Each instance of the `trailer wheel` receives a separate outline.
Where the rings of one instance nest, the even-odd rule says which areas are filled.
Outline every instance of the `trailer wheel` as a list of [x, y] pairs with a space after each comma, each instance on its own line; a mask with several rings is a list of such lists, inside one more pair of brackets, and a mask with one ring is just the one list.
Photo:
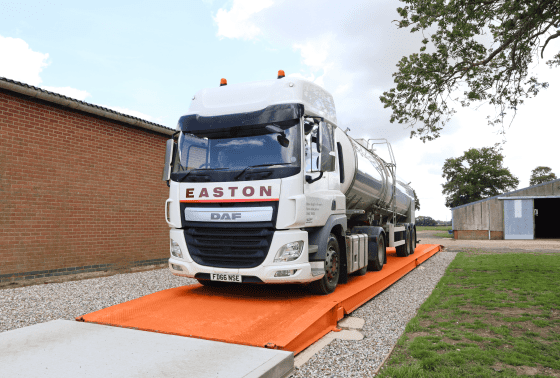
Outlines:
[[337, 239], [335, 235], [331, 233], [329, 236], [327, 243], [327, 248], [325, 260], [325, 274], [321, 279], [311, 282], [308, 287], [309, 291], [314, 294], [325, 295], [334, 292], [338, 283], [340, 272], [340, 251]]
[[411, 245], [410, 240], [411, 234], [410, 232], [407, 228], [405, 231], [405, 243], [402, 245], [396, 247], [396, 253], [398, 257], [407, 257], [410, 253], [410, 249]]

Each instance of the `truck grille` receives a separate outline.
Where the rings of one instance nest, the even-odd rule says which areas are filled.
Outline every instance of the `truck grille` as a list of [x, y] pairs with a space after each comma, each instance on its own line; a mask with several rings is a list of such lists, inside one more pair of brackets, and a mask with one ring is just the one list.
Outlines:
[[262, 264], [266, 257], [272, 240], [273, 233], [273, 229], [267, 228], [235, 228], [203, 227], [192, 227], [185, 230], [185, 238], [189, 252], [193, 260], [200, 265], [227, 268], [252, 268]]

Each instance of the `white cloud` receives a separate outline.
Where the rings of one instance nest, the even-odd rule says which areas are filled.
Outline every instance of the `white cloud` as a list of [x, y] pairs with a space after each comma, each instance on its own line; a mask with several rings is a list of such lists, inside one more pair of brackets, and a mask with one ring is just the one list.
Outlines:
[[45, 86], [41, 86], [42, 89], [53, 92], [58, 93], [71, 98], [83, 101], [88, 97], [91, 97], [91, 94], [84, 90], [81, 90], [70, 87], [57, 87]]
[[220, 37], [251, 40], [255, 38], [261, 33], [260, 28], [251, 20], [261, 11], [273, 5], [273, 0], [234, 0], [231, 8], [229, 11], [223, 8], [219, 9], [214, 19], [218, 26], [218, 30], [217, 35]]
[[6, 37], [0, 36], [0, 76], [35, 86], [39, 85], [42, 81], [40, 74], [48, 64], [49, 53], [34, 52], [24, 40], [17, 38]]
[[[502, 139], [497, 133], [498, 129], [487, 125], [486, 115], [493, 114], [493, 107], [461, 108], [460, 103], [455, 106], [457, 113], [435, 141], [423, 143], [417, 139], [409, 139], [410, 129], [389, 122], [391, 111], [382, 107], [379, 96], [394, 85], [392, 75], [396, 70], [396, 65], [402, 57], [418, 51], [421, 46], [422, 34], [403, 29], [398, 29], [392, 21], [400, 18], [395, 10], [403, 4], [396, 0], [357, 0], [350, 2], [330, 2], [328, 7], [322, 0], [277, 0], [274, 5], [239, 17], [236, 33], [217, 32], [223, 37], [252, 39], [257, 36], [275, 46], [292, 47], [301, 54], [302, 70], [287, 76], [301, 77], [319, 83], [334, 95], [339, 125], [342, 129], [351, 128], [349, 134], [356, 138], [386, 138], [392, 143], [397, 162], [399, 176], [411, 182], [421, 200], [422, 208], [418, 215], [428, 215], [441, 220], [450, 219], [450, 210], [446, 208], [441, 184], [445, 183], [440, 173], [446, 158], [461, 156], [467, 149], [491, 146]], [[560, 136], [560, 124], [555, 113], [560, 92], [560, 69], [550, 70], [544, 65], [547, 56], [539, 65], [538, 77], [551, 83], [550, 89], [544, 90], [534, 99], [519, 107], [517, 116], [511, 128], [506, 131], [505, 157], [504, 166], [510, 169], [520, 180], [519, 189], [528, 186], [530, 171], [538, 165], [548, 165], [560, 177], [560, 159], [556, 158]], [[559, 50], [560, 41], [552, 41], [546, 50], [551, 55]], [[255, 30], [251, 34], [242, 30]]]
[[335, 37], [332, 33], [326, 33], [313, 38], [307, 39], [305, 42], [293, 44], [293, 48], [300, 51], [304, 64], [308, 66], [314, 70], [323, 69], [328, 65], [327, 60], [329, 54], [330, 46], [334, 43]]

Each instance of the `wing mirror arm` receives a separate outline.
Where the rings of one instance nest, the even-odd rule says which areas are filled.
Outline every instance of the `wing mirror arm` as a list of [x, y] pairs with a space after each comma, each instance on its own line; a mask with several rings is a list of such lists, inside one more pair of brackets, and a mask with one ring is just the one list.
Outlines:
[[319, 177], [318, 175], [314, 180], [311, 175], [306, 175], [305, 178], [307, 183], [310, 184], [316, 181], [317, 181], [323, 177], [323, 171], [320, 171]]

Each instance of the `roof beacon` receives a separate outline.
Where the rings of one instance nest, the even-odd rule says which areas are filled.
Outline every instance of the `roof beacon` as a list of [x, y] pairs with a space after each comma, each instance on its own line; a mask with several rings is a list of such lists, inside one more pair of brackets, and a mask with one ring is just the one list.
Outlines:
[[227, 84], [227, 80], [224, 78], [222, 78], [220, 82], [220, 86], [226, 86]]
[[280, 79], [285, 77], [285, 75], [284, 70], [279, 70], [278, 73], [278, 77], [276, 78]]

